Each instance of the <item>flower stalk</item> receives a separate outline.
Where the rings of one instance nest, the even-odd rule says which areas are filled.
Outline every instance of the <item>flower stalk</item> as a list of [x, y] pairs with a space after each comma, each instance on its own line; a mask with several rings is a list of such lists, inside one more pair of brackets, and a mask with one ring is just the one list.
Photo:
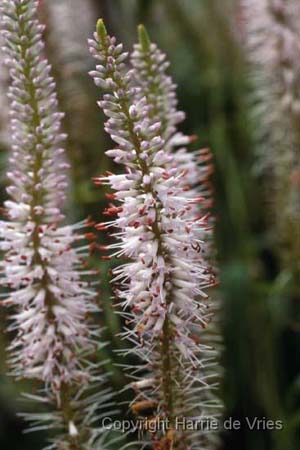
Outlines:
[[33, 423], [32, 429], [55, 429], [49, 449], [71, 450], [93, 449], [96, 441], [98, 450], [102, 438], [100, 430], [94, 427], [95, 418], [91, 415], [104, 408], [111, 395], [109, 391], [99, 392], [103, 388], [104, 378], [97, 363], [92, 359], [101, 345], [98, 343], [99, 331], [93, 323], [93, 315], [99, 311], [96, 292], [93, 288], [93, 271], [83, 268], [83, 261], [88, 255], [89, 245], [83, 243], [85, 222], [70, 226], [62, 223], [64, 216], [61, 209], [65, 201], [65, 191], [68, 183], [65, 173], [68, 166], [61, 146], [66, 137], [60, 130], [63, 114], [57, 111], [58, 103], [50, 67], [43, 54], [44, 46], [42, 36], [44, 28], [37, 20], [38, 0], [3, 0], [0, 7], [3, 50], [11, 81], [9, 89], [11, 133], [12, 149], [7, 176], [10, 184], [7, 190], [10, 199], [5, 202], [6, 219], [0, 222], [0, 247], [5, 256], [1, 266], [1, 284], [7, 292], [2, 295], [2, 304], [13, 309], [9, 330], [14, 336], [9, 349], [10, 374], [17, 379], [37, 380], [41, 388], [36, 395], [26, 394], [29, 399], [48, 405], [50, 412], [23, 415]]
[[[136, 396], [131, 405], [132, 411], [139, 416], [149, 410], [146, 415], [151, 422], [165, 421], [171, 426], [167, 432], [148, 433], [146, 440], [156, 449], [190, 449], [197, 438], [205, 447], [208, 438], [199, 432], [191, 433], [176, 428], [176, 418], [186, 415], [204, 416], [220, 404], [210, 394], [216, 386], [214, 382], [210, 385], [208, 372], [213, 365], [214, 350], [198, 341], [200, 334], [211, 318], [208, 296], [205, 290], [215, 284], [215, 279], [206, 254], [208, 237], [211, 231], [207, 216], [195, 211], [194, 207], [205, 201], [204, 197], [187, 195], [186, 170], [182, 170], [176, 162], [171, 141], [176, 134], [176, 124], [184, 117], [175, 109], [176, 101], [173, 83], [164, 73], [167, 64], [159, 65], [165, 59], [150, 41], [144, 29], [140, 27], [140, 41], [132, 55], [133, 69], [128, 70], [125, 64], [128, 54], [124, 52], [122, 44], [117, 44], [115, 38], [108, 35], [103, 21], [99, 19], [94, 39], [89, 41], [91, 53], [99, 63], [91, 74], [96, 84], [106, 91], [99, 103], [108, 119], [104, 127], [118, 147], [105, 153], [126, 168], [125, 172], [118, 175], [109, 173], [96, 179], [96, 183], [109, 185], [115, 192], [112, 197], [119, 205], [111, 204], [105, 213], [116, 218], [108, 222], [97, 225], [98, 229], [117, 229], [113, 234], [118, 241], [107, 248], [114, 251], [113, 256], [130, 260], [113, 270], [117, 294], [127, 324], [124, 335], [133, 345], [125, 354], [134, 354], [141, 360], [140, 368], [127, 366], [134, 380], [131, 385], [136, 391]], [[203, 399], [198, 406], [194, 395], [204, 392]], [[185, 144], [191, 140], [179, 134]], [[166, 103], [165, 109], [161, 110], [160, 106]]]
[[299, 128], [300, 118], [300, 78], [299, 74], [300, 42], [299, 26], [300, 22], [300, 6], [298, 0], [244, 0], [243, 4], [245, 13], [249, 59], [252, 65], [252, 76], [256, 90], [254, 113], [259, 122], [259, 140], [261, 144], [260, 163], [268, 182], [268, 198], [272, 198], [273, 221], [276, 225], [273, 229], [276, 242], [280, 251], [280, 257], [284, 267], [299, 267], [300, 243], [300, 136]]

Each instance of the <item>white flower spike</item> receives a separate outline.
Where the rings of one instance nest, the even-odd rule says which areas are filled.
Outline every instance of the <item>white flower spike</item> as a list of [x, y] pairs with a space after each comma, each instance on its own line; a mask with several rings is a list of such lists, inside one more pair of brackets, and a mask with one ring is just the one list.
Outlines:
[[[133, 345], [126, 353], [136, 355], [140, 361], [140, 366], [129, 367], [136, 395], [131, 407], [134, 414], [147, 416], [149, 423], [163, 421], [169, 425], [168, 431], [157, 430], [145, 436], [145, 443], [149, 443], [154, 449], [178, 449], [210, 448], [215, 434], [196, 430], [188, 431], [176, 426], [176, 418], [188, 417], [199, 418], [213, 418], [221, 403], [213, 396], [218, 382], [211, 371], [214, 364], [215, 352], [205, 341], [203, 330], [211, 319], [212, 314], [206, 289], [215, 285], [215, 277], [209, 262], [208, 243], [211, 230], [207, 214], [194, 206], [206, 200], [201, 195], [187, 195], [187, 173], [177, 161], [172, 151], [178, 141], [176, 125], [183, 117], [181, 113], [177, 113], [172, 83], [163, 73], [166, 66], [160, 54], [142, 33], [144, 40], [135, 49], [133, 56], [134, 68], [128, 71], [125, 64], [128, 55], [123, 50], [122, 44], [117, 44], [115, 38], [108, 35], [103, 21], [99, 20], [94, 39], [89, 41], [91, 53], [98, 62], [95, 71], [91, 72], [97, 86], [107, 91], [99, 104], [108, 118], [105, 128], [117, 146], [106, 154], [125, 167], [124, 173], [117, 175], [109, 173], [95, 180], [97, 184], [109, 185], [115, 192], [108, 196], [118, 204], [111, 204], [104, 213], [117, 217], [96, 227], [101, 230], [113, 229], [117, 242], [107, 248], [113, 250], [112, 256], [130, 260], [113, 270], [116, 289], [127, 325], [124, 335]], [[139, 51], [148, 45], [153, 55], [153, 62], [158, 74], [157, 81], [162, 87], [153, 92], [153, 77], [143, 72], [138, 75], [138, 69], [144, 69], [143, 56]], [[179, 143], [188, 143], [189, 139], [180, 135]]]

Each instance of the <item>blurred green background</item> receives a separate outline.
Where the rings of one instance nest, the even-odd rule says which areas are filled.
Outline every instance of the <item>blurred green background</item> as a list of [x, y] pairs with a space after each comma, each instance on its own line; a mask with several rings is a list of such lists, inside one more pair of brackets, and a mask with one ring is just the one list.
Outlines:
[[[239, 2], [232, 0], [42, 0], [40, 6], [41, 20], [48, 25], [45, 34], [47, 54], [53, 66], [53, 72], [58, 85], [61, 109], [66, 112], [64, 127], [69, 136], [68, 153], [72, 164], [69, 217], [73, 221], [90, 215], [96, 220], [101, 219], [101, 212], [106, 204], [103, 190], [94, 186], [90, 179], [111, 168], [111, 162], [103, 152], [112, 145], [103, 131], [103, 117], [96, 104], [99, 94], [88, 74], [94, 63], [88, 52], [86, 41], [93, 31], [96, 20], [100, 16], [104, 18], [108, 29], [130, 49], [136, 39], [136, 26], [142, 22], [147, 26], [151, 38], [167, 53], [171, 63], [170, 72], [178, 85], [179, 107], [187, 113], [187, 119], [182, 126], [183, 132], [199, 135], [198, 146], [210, 146], [214, 155], [215, 169], [215, 209], [217, 218], [216, 235], [220, 275], [221, 320], [224, 343], [222, 362], [225, 370], [221, 393], [225, 406], [225, 416], [241, 420], [241, 430], [222, 432], [220, 449], [257, 450], [297, 450], [300, 444], [300, 313], [299, 272], [281, 269], [277, 250], [272, 241], [263, 177], [254, 175], [256, 147], [253, 130], [258, 125], [252, 122], [248, 99], [251, 94], [244, 44], [244, 24]], [[22, 434], [25, 425], [15, 412], [32, 407], [20, 401], [20, 392], [26, 387], [21, 382], [17, 387], [5, 374], [5, 318], [2, 311], [0, 409], [0, 448], [14, 450], [38, 450], [45, 444], [44, 434]], [[94, 262], [101, 268], [103, 308], [107, 327], [106, 336], [112, 343], [108, 351], [113, 362], [117, 362], [115, 354], [111, 349], [122, 346], [117, 337], [120, 325], [110, 306], [110, 288], [107, 273], [110, 264], [97, 258]], [[5, 101], [7, 78], [4, 71], [0, 77], [2, 105], [0, 119], [2, 201], [5, 196], [4, 189], [5, 181], [4, 174], [7, 155], [7, 107]], [[283, 420], [283, 431], [258, 430], [250, 431], [245, 425], [245, 417]], [[126, 381], [116, 367], [112, 366], [114, 388], [121, 390]], [[127, 398], [120, 395], [121, 402]], [[105, 238], [100, 234], [99, 242]]]

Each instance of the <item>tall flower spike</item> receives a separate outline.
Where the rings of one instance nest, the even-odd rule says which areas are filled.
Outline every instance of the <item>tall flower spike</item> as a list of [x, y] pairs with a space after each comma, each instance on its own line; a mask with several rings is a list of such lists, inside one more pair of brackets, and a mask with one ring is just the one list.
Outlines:
[[252, 64], [252, 72], [256, 96], [254, 109], [256, 117], [259, 121], [261, 147], [260, 164], [268, 177], [271, 173], [273, 178], [268, 180], [268, 191], [273, 183], [276, 191], [268, 194], [269, 198], [273, 198], [273, 205], [274, 217], [277, 227], [275, 231], [284, 252], [284, 257], [298, 264], [300, 253], [300, 165], [299, 159], [300, 151], [300, 134], [299, 130], [300, 118], [300, 3], [296, 0], [243, 0], [246, 23], [249, 58]]
[[62, 114], [57, 111], [57, 100], [48, 62], [43, 56], [42, 27], [36, 19], [38, 0], [3, 0], [0, 7], [2, 36], [4, 43], [3, 51], [6, 56], [5, 62], [9, 69], [11, 84], [9, 89], [12, 154], [9, 161], [10, 169], [7, 175], [11, 185], [7, 189], [10, 199], [5, 204], [7, 219], [0, 222], [0, 247], [6, 256], [1, 265], [1, 285], [9, 291], [3, 295], [2, 304], [13, 307], [12, 322], [9, 328], [15, 336], [9, 348], [11, 372], [13, 377], [38, 380], [42, 386], [40, 394], [26, 397], [48, 404], [53, 413], [27, 415], [34, 423], [33, 428], [47, 428], [57, 430], [49, 448], [66, 450], [73, 449], [91, 449], [100, 431], [92, 428], [94, 418], [91, 414], [103, 408], [110, 393], [95, 395], [104, 379], [99, 373], [97, 364], [89, 362], [89, 355], [97, 350], [98, 330], [91, 322], [91, 315], [98, 311], [95, 293], [90, 284], [91, 270], [80, 271], [88, 246], [79, 243], [84, 236], [76, 231], [85, 227], [84, 222], [71, 226], [60, 225], [63, 215], [60, 208], [65, 198], [66, 178], [64, 174], [67, 166], [64, 160], [64, 151], [60, 146], [65, 137], [60, 131]]
[[[185, 114], [177, 109], [178, 102], [175, 83], [167, 72], [169, 65], [166, 55], [158, 48], [157, 44], [152, 43], [144, 25], [138, 25], [138, 43], [134, 45], [134, 50], [131, 55], [133, 85], [137, 88], [136, 99], [146, 98], [150, 111], [149, 115], [154, 123], [159, 119], [162, 125], [161, 131], [165, 138], [164, 151], [170, 153], [172, 157], [166, 165], [167, 170], [175, 169], [181, 173], [181, 181], [183, 189], [182, 195], [192, 199], [201, 196], [201, 202], [194, 203], [188, 212], [192, 218], [205, 216], [207, 220], [206, 235], [202, 243], [203, 251], [205, 255], [206, 263], [215, 264], [215, 252], [213, 246], [214, 219], [211, 213], [213, 198], [212, 188], [210, 177], [213, 171], [212, 155], [209, 149], [205, 148], [192, 152], [186, 147], [196, 140], [197, 136], [186, 136], [178, 130], [178, 125], [185, 119]], [[214, 349], [220, 348], [218, 327], [210, 326], [208, 334], [202, 333], [202, 343], [206, 340], [211, 346], [214, 342]], [[211, 311], [217, 312], [219, 305], [216, 299], [211, 305]], [[217, 315], [214, 321], [217, 325]]]
[[205, 217], [191, 217], [191, 208], [202, 198], [188, 198], [182, 183], [183, 172], [172, 163], [173, 156], [165, 147], [162, 116], [153, 120], [153, 106], [146, 97], [140, 95], [141, 89], [132, 82], [134, 71], [127, 71], [125, 64], [128, 54], [124, 53], [122, 44], [116, 44], [116, 38], [108, 35], [103, 21], [99, 19], [94, 39], [89, 41], [91, 53], [99, 63], [91, 74], [96, 84], [108, 92], [99, 103], [108, 119], [104, 127], [118, 147], [106, 152], [117, 162], [125, 166], [125, 173], [117, 175], [109, 173], [96, 180], [96, 184], [106, 184], [116, 191], [113, 196], [119, 205], [111, 204], [105, 213], [117, 216], [115, 220], [97, 225], [99, 229], [114, 228], [117, 242], [108, 247], [114, 250], [113, 256], [129, 258], [129, 262], [114, 269], [114, 282], [120, 286], [116, 289], [127, 325], [124, 335], [132, 344], [131, 348], [123, 353], [137, 355], [141, 361], [140, 366], [129, 367], [130, 375], [135, 381], [130, 385], [136, 390], [136, 397], [130, 406], [134, 414], [140, 415], [150, 409], [149, 426], [164, 420], [168, 425], [168, 431], [149, 432], [145, 439], [156, 449], [183, 449], [206, 448], [213, 435], [202, 430], [187, 431], [177, 425], [176, 420], [185, 416], [196, 418], [213, 417], [220, 404], [213, 396], [216, 381], [211, 373], [214, 363], [214, 350], [201, 342], [202, 331], [211, 319], [208, 297], [204, 290], [215, 284], [215, 280], [204, 252], [208, 228]]

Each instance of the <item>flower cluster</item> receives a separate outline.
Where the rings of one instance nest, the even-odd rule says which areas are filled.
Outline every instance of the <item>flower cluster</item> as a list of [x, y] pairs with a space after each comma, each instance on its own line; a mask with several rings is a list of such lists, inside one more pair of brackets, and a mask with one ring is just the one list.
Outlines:
[[[128, 55], [114, 37], [108, 35], [102, 20], [99, 20], [94, 39], [89, 41], [91, 53], [98, 62], [95, 71], [91, 72], [96, 84], [106, 91], [99, 104], [108, 118], [104, 128], [116, 144], [114, 149], [108, 150], [106, 154], [125, 167], [125, 172], [117, 175], [109, 173], [95, 180], [98, 185], [109, 185], [115, 192], [109, 196], [114, 202], [106, 209], [105, 214], [117, 217], [108, 222], [97, 225], [98, 229], [113, 229], [117, 241], [107, 248], [113, 251], [112, 256], [130, 260], [113, 270], [116, 291], [127, 325], [124, 335], [133, 345], [127, 352], [139, 356], [140, 366], [129, 369], [135, 381], [131, 384], [138, 392], [131, 406], [133, 412], [139, 415], [143, 410], [151, 410], [152, 420], [166, 419], [174, 428], [167, 433], [153, 433], [150, 440], [156, 449], [181, 449], [194, 448], [196, 438], [206, 447], [206, 436], [200, 431], [188, 432], [175, 430], [175, 418], [186, 415], [211, 417], [219, 403], [213, 397], [214, 379], [209, 383], [211, 367], [214, 363], [214, 350], [201, 341], [202, 334], [212, 314], [206, 289], [215, 284], [215, 277], [208, 261], [207, 242], [210, 232], [207, 215], [194, 206], [207, 201], [207, 196], [191, 196], [189, 192], [189, 175], [193, 160], [185, 161], [185, 150], [174, 150], [177, 145], [188, 143], [190, 139], [176, 132], [176, 125], [184, 117], [176, 111], [176, 98], [172, 81], [164, 74], [166, 67], [165, 58], [150, 41], [144, 30], [140, 30], [140, 41], [132, 55], [133, 69], [128, 70], [125, 63]], [[208, 153], [204, 150], [202, 168], [198, 169], [205, 181], [209, 172], [205, 165]], [[203, 192], [208, 192], [207, 187], [202, 187]]]
[[166, 74], [166, 70], [169, 66], [169, 62], [166, 59], [166, 55], [159, 50], [156, 44], [151, 43], [144, 27], [140, 24], [139, 29], [139, 43], [135, 44], [134, 49], [131, 55], [131, 62], [134, 70], [132, 79], [133, 85], [138, 88], [135, 96], [137, 101], [145, 96], [150, 110], [149, 116], [156, 122], [161, 122], [160, 133], [166, 143], [175, 134], [177, 124], [184, 120], [185, 116], [183, 112], [177, 111], [176, 85], [173, 82], [171, 77]]
[[161, 123], [160, 132], [164, 140], [164, 151], [171, 154], [168, 168], [175, 167], [182, 173], [181, 181], [184, 188], [184, 195], [195, 197], [200, 194], [203, 200], [190, 210], [193, 215], [196, 209], [203, 212], [211, 208], [212, 189], [209, 180], [213, 167], [210, 163], [211, 155], [209, 149], [201, 149], [196, 152], [188, 151], [186, 146], [198, 138], [195, 136], [186, 136], [177, 130], [177, 125], [184, 120], [185, 114], [177, 109], [178, 102], [176, 92], [176, 85], [166, 71], [169, 66], [166, 55], [162, 53], [155, 43], [151, 43], [148, 34], [143, 25], [138, 26], [139, 42], [134, 45], [134, 50], [131, 55], [133, 85], [136, 89], [135, 99], [140, 100], [145, 96], [149, 110], [149, 116], [154, 123]]
[[[252, 72], [254, 84], [257, 88], [254, 109], [255, 115], [259, 120], [259, 139], [261, 143], [260, 166], [273, 176], [272, 183], [275, 187], [275, 192], [271, 195], [274, 199], [274, 213], [277, 226], [276, 234], [280, 237], [281, 243], [285, 243], [286, 248], [295, 248], [295, 240], [300, 241], [298, 234], [300, 214], [300, 168], [299, 161], [300, 139], [299, 127], [300, 119], [300, 3], [296, 0], [243, 0], [249, 56], [253, 68]], [[296, 259], [299, 259], [300, 248], [298, 244], [297, 252]], [[291, 242], [285, 241], [291, 237]]]
[[[64, 202], [67, 183], [65, 172], [68, 166], [64, 159], [64, 150], [60, 147], [66, 136], [60, 132], [62, 115], [57, 110], [57, 100], [54, 82], [50, 74], [51, 67], [43, 56], [42, 26], [36, 19], [38, 0], [3, 0], [0, 7], [3, 50], [11, 81], [9, 89], [11, 133], [12, 149], [7, 176], [10, 184], [7, 190], [10, 199], [4, 203], [6, 219], [0, 222], [0, 247], [5, 256], [1, 266], [1, 285], [8, 291], [2, 295], [2, 304], [11, 307], [13, 311], [9, 331], [13, 332], [14, 338], [9, 348], [11, 373], [16, 378], [35, 379], [41, 382], [43, 395], [28, 396], [52, 406], [53, 413], [44, 415], [34, 414], [30, 417], [39, 428], [59, 428], [59, 435], [55, 437], [52, 448], [71, 449], [87, 448], [96, 437], [98, 431], [90, 429], [94, 419], [91, 414], [109, 394], [102, 398], [92, 390], [104, 382], [97, 370], [97, 364], [89, 362], [88, 355], [95, 352], [99, 333], [91, 321], [91, 315], [98, 311], [95, 292], [90, 283], [91, 271], [82, 269], [83, 259], [88, 252], [88, 245], [80, 244], [83, 232], [76, 233], [85, 227], [85, 223], [68, 226], [61, 223], [64, 217], [60, 209]], [[86, 396], [86, 391], [91, 388], [93, 395], [91, 399]]]

